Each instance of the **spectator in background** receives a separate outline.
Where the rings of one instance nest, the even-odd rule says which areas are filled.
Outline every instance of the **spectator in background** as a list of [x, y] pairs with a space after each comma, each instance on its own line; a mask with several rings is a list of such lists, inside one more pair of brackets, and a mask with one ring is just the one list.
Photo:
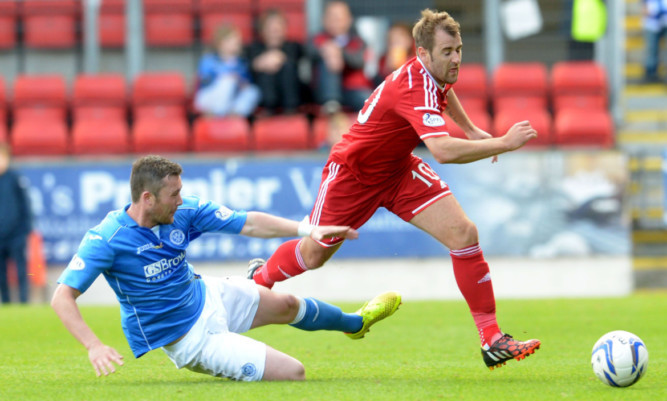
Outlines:
[[199, 86], [195, 96], [194, 104], [197, 110], [204, 113], [217, 116], [238, 115], [247, 117], [253, 113], [260, 100], [260, 90], [251, 82], [250, 73], [246, 61], [242, 56], [242, 39], [239, 30], [231, 25], [222, 25], [215, 33], [213, 43], [213, 51], [204, 55], [200, 61], [198, 71]]
[[642, 0], [643, 4], [643, 15], [644, 13], [643, 23], [645, 35], [645, 42], [646, 50], [644, 66], [645, 70], [645, 74], [643, 80], [644, 83], [653, 83], [661, 81], [658, 73], [659, 63], [659, 57], [660, 41], [667, 31], [667, 0]]
[[385, 77], [400, 67], [408, 60], [416, 55], [414, 45], [411, 28], [408, 24], [402, 23], [394, 23], [387, 32], [387, 45], [385, 54], [380, 59], [378, 73], [376, 80], [377, 85], [384, 81]]
[[314, 88], [316, 101], [324, 106], [325, 113], [332, 114], [338, 111], [342, 105], [357, 111], [363, 107], [365, 101], [372, 92], [372, 87], [371, 83], [364, 74], [364, 58], [366, 46], [360, 37], [352, 31], [353, 18], [347, 4], [342, 1], [332, 1], [327, 4], [324, 11], [323, 24], [323, 31], [313, 37], [309, 46], [308, 51], [314, 66]]
[[0, 290], [2, 303], [10, 303], [10, 297], [7, 276], [7, 260], [12, 259], [16, 265], [19, 287], [19, 299], [21, 303], [27, 303], [29, 296], [29, 287], [28, 282], [26, 248], [28, 236], [31, 230], [31, 213], [29, 199], [26, 192], [26, 185], [17, 172], [10, 168], [11, 156], [9, 146], [5, 143], [0, 143], [0, 270]]
[[260, 105], [265, 109], [268, 114], [274, 114], [279, 110], [289, 114], [294, 112], [301, 103], [301, 85], [298, 74], [298, 64], [303, 55], [303, 48], [301, 44], [287, 40], [287, 20], [280, 10], [270, 9], [261, 15], [259, 21], [259, 40], [254, 41], [247, 49], [248, 58], [254, 82], [258, 85], [261, 93]]

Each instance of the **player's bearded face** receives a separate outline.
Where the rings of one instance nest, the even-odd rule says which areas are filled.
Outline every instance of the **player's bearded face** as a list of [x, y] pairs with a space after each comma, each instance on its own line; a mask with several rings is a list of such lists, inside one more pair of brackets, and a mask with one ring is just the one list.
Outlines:
[[159, 193], [155, 197], [155, 202], [151, 212], [151, 217], [155, 224], [171, 224], [174, 220], [174, 215], [179, 205], [183, 204], [180, 192], [182, 185], [180, 176], [170, 176], [165, 179], [166, 185], [160, 189]]
[[435, 33], [433, 50], [428, 52], [428, 57], [430, 62], [427, 66], [431, 74], [440, 85], [456, 83], [457, 79], [462, 57], [462, 41], [460, 35], [452, 36], [443, 30], [439, 29]]

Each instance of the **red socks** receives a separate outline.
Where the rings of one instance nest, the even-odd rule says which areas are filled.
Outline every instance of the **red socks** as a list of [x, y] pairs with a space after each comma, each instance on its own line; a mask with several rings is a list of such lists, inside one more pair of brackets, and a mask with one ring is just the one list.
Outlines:
[[496, 320], [496, 312], [495, 301], [489, 268], [484, 258], [478, 243], [462, 249], [449, 251], [452, 259], [454, 273], [459, 289], [467, 302], [476, 325], [478, 329], [482, 345], [490, 345], [502, 336]]
[[280, 282], [292, 277], [300, 274], [307, 270], [300, 253], [299, 246], [301, 239], [295, 239], [286, 242], [279, 246], [272, 256], [267, 260], [266, 264], [258, 269], [253, 276], [254, 281], [258, 284], [270, 289], [276, 282]]

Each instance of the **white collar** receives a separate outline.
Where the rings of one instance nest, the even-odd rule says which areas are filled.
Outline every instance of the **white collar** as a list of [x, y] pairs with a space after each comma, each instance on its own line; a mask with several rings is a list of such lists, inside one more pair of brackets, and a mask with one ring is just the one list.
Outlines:
[[441, 86], [433, 77], [430, 72], [424, 65], [422, 61], [419, 57], [418, 54], [416, 57], [419, 62], [422, 66], [424, 70], [428, 75], [435, 85], [442, 91], [445, 89], [445, 86]]

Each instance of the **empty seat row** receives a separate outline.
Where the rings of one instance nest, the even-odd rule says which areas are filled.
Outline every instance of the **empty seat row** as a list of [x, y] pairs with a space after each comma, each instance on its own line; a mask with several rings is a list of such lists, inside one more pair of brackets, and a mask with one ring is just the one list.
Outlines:
[[[256, 121], [251, 125], [247, 119], [239, 117], [212, 118], [203, 116], [196, 119], [191, 130], [185, 119], [175, 118], [151, 118], [139, 120], [130, 128], [126, 120], [83, 120], [75, 124], [70, 133], [65, 124], [46, 123], [42, 120], [28, 119], [20, 121], [13, 126], [9, 138], [14, 154], [18, 156], [75, 154], [80, 155], [107, 155], [131, 153], [176, 153], [192, 151], [199, 152], [223, 152], [301, 150], [316, 149], [321, 145], [322, 136], [327, 133], [313, 131], [314, 127], [323, 128], [321, 122], [312, 126], [305, 115], [299, 115], [267, 117]], [[0, 132], [0, 140], [7, 140], [6, 133]]]
[[[191, 46], [195, 39], [195, 29], [199, 27], [200, 39], [209, 44], [217, 27], [224, 22], [236, 25], [242, 33], [245, 42], [252, 40], [254, 19], [260, 13], [269, 8], [280, 8], [284, 13], [288, 21], [288, 37], [293, 40], [304, 41], [306, 37], [305, 0], [143, 0], [144, 23], [146, 42], [149, 46], [162, 47]], [[0, 49], [9, 49], [15, 47], [17, 43], [19, 20], [23, 25], [25, 45], [31, 48], [71, 48], [77, 43], [78, 27], [85, 28], [82, 23], [84, 3], [80, 0], [31, 0], [13, 1], [0, 1]], [[101, 2], [98, 24], [100, 45], [104, 47], [122, 47], [125, 41], [125, 28], [126, 0], [105, 0]]]
[[554, 64], [550, 73], [543, 63], [502, 63], [493, 73], [489, 80], [484, 66], [480, 64], [463, 64], [460, 68], [458, 81], [454, 87], [456, 93], [466, 109], [475, 108], [486, 109], [490, 101], [494, 112], [509, 108], [514, 109], [551, 108], [556, 112], [565, 108], [587, 108], [606, 109], [608, 105], [608, 89], [606, 72], [599, 64], [589, 61], [565, 61]]

